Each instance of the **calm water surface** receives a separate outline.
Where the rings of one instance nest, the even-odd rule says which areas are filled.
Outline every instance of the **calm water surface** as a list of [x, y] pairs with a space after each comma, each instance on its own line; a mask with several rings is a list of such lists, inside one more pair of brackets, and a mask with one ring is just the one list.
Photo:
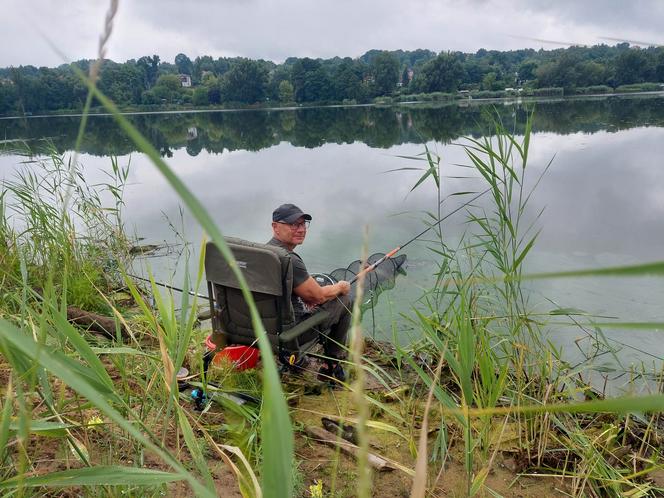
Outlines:
[[[443, 195], [485, 188], [477, 175], [456, 165], [469, 163], [459, 145], [465, 136], [480, 137], [487, 127], [483, 114], [491, 107], [475, 105], [467, 107], [337, 108], [278, 111], [223, 112], [132, 116], [133, 120], [208, 209], [225, 234], [263, 242], [270, 237], [271, 210], [282, 202], [295, 202], [314, 217], [306, 242], [299, 250], [311, 271], [330, 271], [360, 256], [363, 228], [369, 226], [369, 252], [385, 252], [422, 230], [424, 213], [436, 209], [436, 190], [428, 183], [410, 192], [421, 172], [389, 170], [424, 165], [398, 157], [420, 154], [426, 145], [442, 157]], [[537, 187], [528, 215], [533, 217], [544, 208], [536, 227], [542, 229], [537, 246], [528, 259], [525, 271], [556, 271], [638, 263], [664, 259], [664, 97], [548, 102], [536, 103], [527, 185], [532, 188], [550, 160], [552, 165]], [[118, 131], [110, 117], [91, 117], [80, 160], [90, 181], [101, 180], [113, 154], [121, 164], [132, 163], [125, 195], [127, 230], [145, 238], [144, 243], [178, 242], [173, 228], [198, 248], [203, 233], [186, 211], [181, 213], [179, 200], [150, 162]], [[664, 321], [664, 279], [650, 277], [634, 279], [574, 279], [539, 281], [528, 284], [532, 308], [542, 310], [568, 306], [626, 321]], [[408, 273], [391, 292], [381, 295], [374, 315], [367, 313], [363, 319], [368, 334], [405, 341], [418, 338], [402, 314], [410, 314], [417, 296], [432, 283], [435, 257], [423, 242], [408, 247]], [[74, 117], [0, 119], [0, 132], [7, 142], [24, 140], [35, 146], [49, 138], [62, 153], [72, 150], [79, 120]], [[622, 368], [645, 363], [650, 369], [664, 357], [663, 331], [606, 330], [605, 334], [619, 350]], [[591, 343], [580, 329], [557, 328], [551, 337], [574, 362]], [[166, 256], [145, 261], [161, 279], [180, 285], [183, 269]], [[500, 105], [495, 109], [519, 134], [533, 104]], [[466, 228], [462, 212], [443, 223], [445, 237], [452, 246]], [[7, 152], [0, 157], [0, 177], [11, 177], [19, 158]], [[443, 215], [460, 202], [452, 198], [444, 203]], [[616, 362], [605, 354], [596, 364]]]

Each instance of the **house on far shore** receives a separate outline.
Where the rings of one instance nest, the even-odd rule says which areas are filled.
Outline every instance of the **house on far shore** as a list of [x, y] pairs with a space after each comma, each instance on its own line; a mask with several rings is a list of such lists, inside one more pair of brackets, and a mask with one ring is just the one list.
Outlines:
[[191, 76], [187, 74], [178, 74], [181, 84], [182, 87], [191, 87], [192, 83]]

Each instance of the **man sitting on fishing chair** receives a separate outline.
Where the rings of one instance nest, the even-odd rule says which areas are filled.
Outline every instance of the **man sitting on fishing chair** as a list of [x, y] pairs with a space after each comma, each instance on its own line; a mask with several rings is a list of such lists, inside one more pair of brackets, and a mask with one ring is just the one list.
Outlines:
[[351, 320], [350, 284], [346, 281], [340, 281], [332, 285], [320, 286], [309, 273], [301, 257], [294, 251], [295, 247], [303, 243], [312, 217], [293, 204], [284, 204], [273, 210], [272, 221], [273, 238], [267, 243], [285, 249], [290, 253], [293, 270], [293, 289], [292, 300], [296, 321], [301, 321], [309, 317], [318, 306], [328, 312], [330, 316], [322, 326], [331, 329], [328, 337], [323, 343], [326, 359], [319, 371], [319, 379], [327, 381], [335, 379], [341, 382], [345, 381], [345, 373], [339, 362], [344, 356], [344, 349]]

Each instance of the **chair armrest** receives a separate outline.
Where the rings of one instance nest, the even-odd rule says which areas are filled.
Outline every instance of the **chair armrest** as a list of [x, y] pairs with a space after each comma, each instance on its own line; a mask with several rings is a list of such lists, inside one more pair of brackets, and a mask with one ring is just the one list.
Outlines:
[[320, 324], [329, 318], [329, 312], [325, 310], [321, 310], [305, 320], [295, 325], [295, 326], [279, 335], [279, 343], [287, 343], [293, 340], [305, 332]]

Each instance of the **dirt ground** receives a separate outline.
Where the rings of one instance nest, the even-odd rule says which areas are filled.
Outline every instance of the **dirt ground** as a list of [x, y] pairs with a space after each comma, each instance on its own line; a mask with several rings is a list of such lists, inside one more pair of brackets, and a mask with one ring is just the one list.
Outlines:
[[[356, 459], [335, 447], [324, 444], [306, 431], [311, 427], [322, 428], [322, 416], [352, 424], [358, 412], [350, 390], [343, 388], [333, 389], [317, 380], [316, 373], [320, 365], [314, 359], [304, 372], [285, 374], [281, 381], [289, 399], [295, 436], [295, 456], [298, 467], [294, 472], [299, 498], [313, 497], [312, 487], [320, 486], [324, 498], [351, 498], [357, 495], [358, 469]], [[420, 412], [427, 393], [421, 388], [413, 388], [415, 379], [406, 377], [389, 386], [369, 377], [364, 390], [376, 403], [370, 404], [369, 451], [393, 463], [392, 469], [372, 470], [372, 497], [409, 497], [413, 483], [414, 456], [421, 425]], [[491, 448], [475, 462], [473, 475], [488, 467], [485, 485], [476, 496], [495, 496], [529, 498], [570, 496], [570, 478], [529, 475], [520, 459], [519, 451], [508, 444], [497, 449]], [[98, 427], [72, 430], [72, 435], [88, 450], [92, 464], [135, 465], [138, 461], [142, 467], [168, 471], [170, 467], [151, 453], [142, 451], [112, 424], [103, 424]], [[429, 463], [427, 478], [427, 497], [467, 497], [468, 478], [465, 470], [463, 440], [457, 429], [448, 424], [449, 442], [445, 459]], [[64, 439], [32, 435], [24, 448], [31, 466], [25, 469], [26, 475], [39, 475], [82, 466]], [[241, 498], [237, 477], [225, 461], [216, 453], [208, 449], [206, 457], [215, 482], [218, 497]], [[150, 425], [155, 434], [167, 434], [163, 444], [186, 466], [192, 467], [191, 457], [174, 422], [160, 420]], [[181, 403], [194, 418], [206, 426], [219, 426], [231, 420], [228, 412], [215, 404], [208, 412], [200, 413], [185, 395]], [[58, 490], [45, 490], [43, 496], [71, 497], [87, 495], [85, 489], [70, 488]], [[192, 496], [190, 488], [182, 481], [168, 486], [167, 496], [180, 497]], [[428, 447], [430, 452], [435, 444], [441, 419], [432, 415], [429, 427]], [[52, 387], [74, 405], [78, 403], [75, 392], [55, 381]], [[366, 356], [379, 363], [390, 355], [372, 345]], [[0, 387], [5, 387], [9, 379], [9, 367], [0, 360]], [[87, 420], [99, 414], [83, 405], [77, 415]], [[46, 410], [36, 398], [32, 399], [35, 419]], [[651, 477], [657, 485], [664, 486], [664, 472], [654, 472]], [[19, 445], [13, 439], [11, 451], [15, 458], [20, 452]], [[111, 378], [117, 378], [113, 365], [105, 360]], [[397, 399], [389, 395], [395, 391], [401, 393]], [[382, 368], [390, 369], [388, 361], [381, 364]], [[141, 389], [137, 382], [131, 389]], [[70, 410], [70, 420], [76, 421]], [[219, 439], [218, 444], [228, 443]]]
[[[299, 497], [311, 497], [310, 487], [322, 482], [323, 497], [342, 498], [356, 496], [357, 468], [355, 458], [323, 444], [305, 433], [306, 426], [321, 427], [321, 416], [352, 418], [355, 414], [350, 391], [343, 389], [331, 389], [317, 381], [314, 373], [293, 376], [285, 375], [283, 381], [285, 391], [292, 393], [291, 406], [295, 431], [295, 446], [296, 460], [299, 464]], [[134, 465], [137, 453], [135, 447], [127, 441], [126, 446], [120, 443], [124, 438], [113, 426], [101, 425], [93, 429], [75, 430], [71, 433], [87, 449], [92, 464]], [[31, 463], [26, 475], [38, 475], [80, 467], [81, 463], [63, 439], [32, 434], [25, 449]], [[550, 478], [519, 477], [505, 465], [501, 454], [486, 481], [487, 486], [506, 497], [564, 496], [555, 489], [562, 487], [561, 481]], [[452, 452], [442, 472], [439, 464], [430, 466], [428, 480], [435, 487], [428, 497], [465, 496], [466, 479], [460, 454], [456, 456]], [[414, 468], [415, 462], [411, 449], [405, 438], [392, 433], [369, 429], [370, 452], [387, 458], [410, 469]], [[401, 470], [394, 469], [386, 471], [372, 471], [372, 495], [376, 497], [408, 497], [412, 486], [412, 476]], [[221, 458], [213, 452], [208, 452], [209, 467], [215, 481], [218, 497], [242, 498], [235, 474]], [[182, 439], [173, 426], [166, 430], [165, 446], [180, 457], [183, 464], [191, 464], [190, 456], [184, 447]], [[192, 403], [188, 408], [191, 414], [206, 424], [224, 423], [225, 415], [221, 409], [214, 409], [204, 414], [197, 413]], [[86, 496], [85, 489], [73, 488], [44, 490], [42, 496], [63, 497]], [[169, 466], [147, 451], [142, 454], [142, 467], [169, 471]], [[184, 482], [168, 485], [168, 497], [191, 497], [191, 490]], [[366, 391], [377, 393], [388, 390], [376, 381], [370, 380]], [[4, 387], [8, 384], [9, 370], [6, 364], [0, 364], [0, 377]], [[54, 390], [64, 389], [66, 398], [70, 400], [77, 396], [72, 390], [54, 382]], [[83, 408], [79, 416], [88, 419], [97, 415], [95, 411]], [[45, 408], [35, 401], [34, 417], [42, 413]], [[163, 423], [158, 423], [153, 429], [158, 434], [164, 429]], [[11, 451], [16, 456], [20, 450], [15, 442]], [[310, 366], [313, 373], [318, 369], [315, 360]], [[394, 428], [406, 434], [406, 425]], [[307, 385], [307, 395], [297, 395]], [[390, 409], [398, 409], [398, 404], [391, 403]], [[109, 363], [109, 374], [115, 376]]]
[[[355, 415], [351, 393], [347, 390], [325, 389], [318, 395], [301, 396], [293, 408], [294, 426], [302, 429], [295, 433], [296, 456], [302, 473], [305, 477], [304, 497], [311, 496], [308, 488], [321, 479], [324, 496], [333, 496], [337, 498], [351, 498], [356, 496], [357, 468], [355, 458], [324, 444], [305, 433], [304, 426], [321, 426], [321, 417], [328, 416], [353, 419]], [[521, 476], [516, 471], [513, 454], [498, 452], [485, 482], [487, 487], [507, 498], [534, 498], [566, 496], [567, 485], [559, 478]], [[449, 456], [442, 470], [440, 463], [430, 465], [428, 471], [429, 497], [466, 497], [467, 480], [461, 448], [452, 447]], [[409, 469], [415, 469], [415, 459], [406, 440], [393, 433], [369, 428], [369, 452], [398, 463]], [[413, 477], [402, 470], [372, 470], [372, 497], [409, 497], [413, 483]], [[367, 390], [374, 393], [387, 390], [383, 386], [372, 381]], [[384, 421], [405, 434], [409, 429], [405, 426], [396, 426], [393, 421]], [[493, 496], [484, 490], [476, 496]], [[435, 438], [433, 433], [430, 437], [430, 445]], [[287, 380], [284, 384], [288, 390], [289, 385]]]

